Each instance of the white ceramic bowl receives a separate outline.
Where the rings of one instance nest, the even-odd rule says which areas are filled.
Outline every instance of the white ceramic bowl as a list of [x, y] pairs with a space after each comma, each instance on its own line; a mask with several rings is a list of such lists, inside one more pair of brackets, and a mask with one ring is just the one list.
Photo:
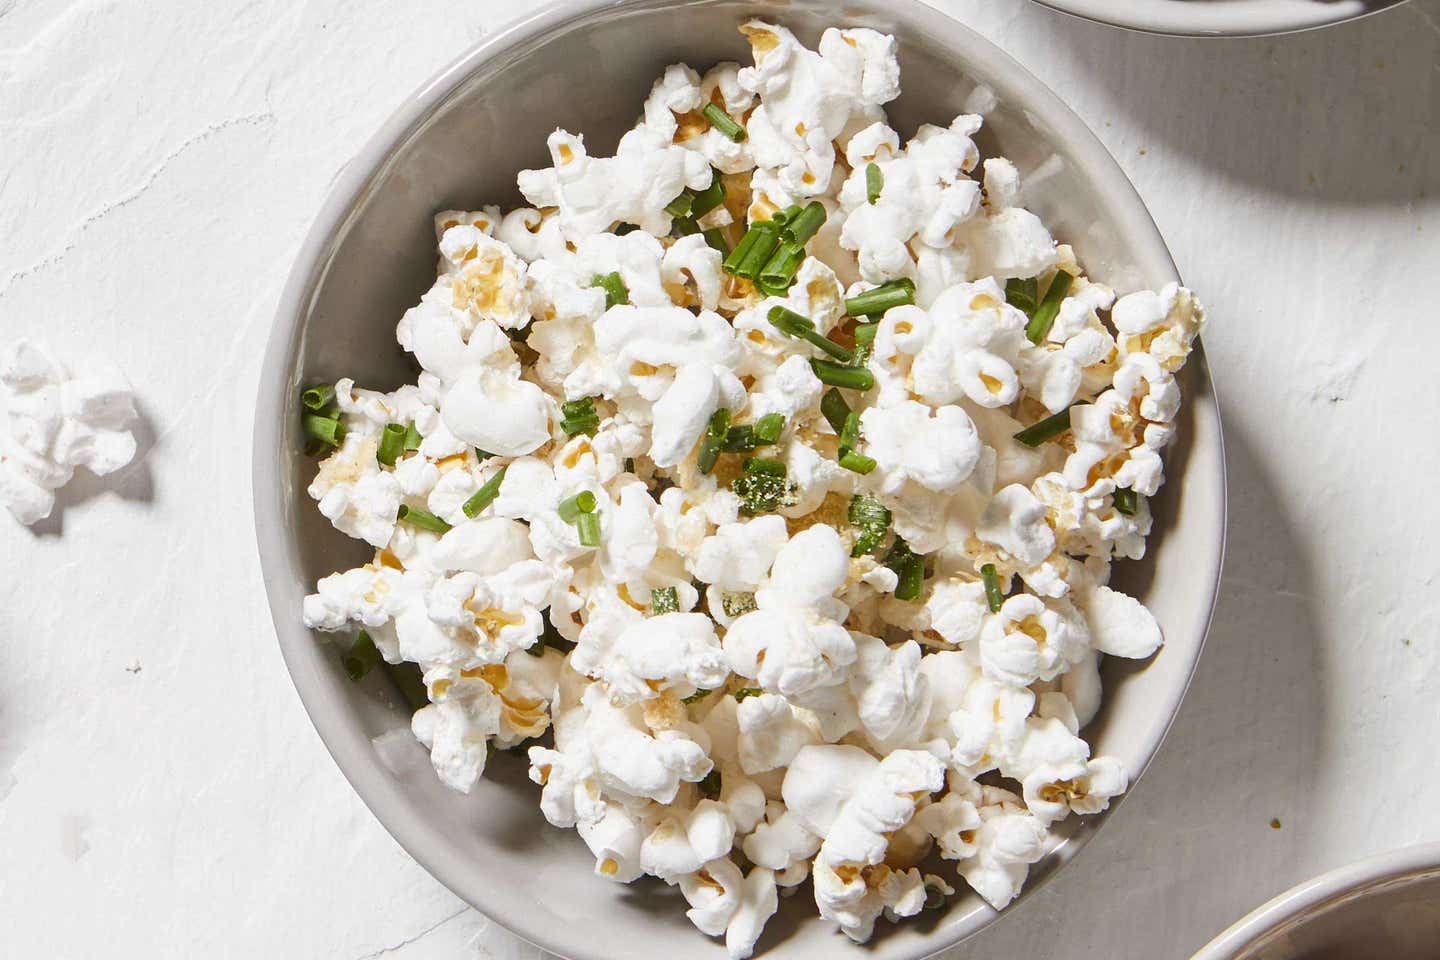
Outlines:
[[1405, 0], [1036, 0], [1046, 6], [1094, 21], [1151, 33], [1194, 36], [1259, 36], [1304, 30], [1342, 22], [1378, 12]]
[[[412, 96], [339, 176], [296, 261], [269, 343], [256, 414], [254, 492], [258, 544], [276, 629], [292, 678], [321, 737], [364, 801], [414, 858], [465, 900], [524, 938], [574, 960], [723, 957], [723, 947], [693, 931], [677, 891], [653, 881], [619, 886], [592, 876], [593, 861], [577, 836], [544, 823], [522, 758], [500, 754], [468, 797], [446, 790], [420, 762], [398, 772], [377, 753], [371, 738], [407, 726], [408, 716], [378, 675], [356, 686], [340, 670], [336, 649], [301, 626], [301, 600], [319, 577], [369, 559], [364, 546], [334, 533], [304, 493], [315, 466], [300, 455], [298, 385], [352, 374], [364, 385], [388, 389], [414, 377], [393, 336], [396, 321], [434, 279], [433, 211], [517, 201], [515, 171], [548, 163], [543, 139], [556, 125], [583, 132], [597, 154], [609, 150], [634, 120], [650, 85], [666, 64], [683, 59], [700, 66], [749, 54], [734, 27], [748, 14], [778, 17], [811, 44], [836, 21], [873, 26], [899, 36], [906, 91], [890, 112], [902, 132], [961, 113], [972, 97], [993, 102], [981, 149], [1010, 156], [1029, 177], [1027, 201], [1079, 254], [1093, 275], [1125, 291], [1176, 280], [1176, 268], [1142, 203], [1116, 164], [1076, 116], [1012, 59], [966, 28], [915, 0], [755, 2], [751, 0], [577, 0], [548, 8], [488, 38]], [[1165, 630], [1168, 645], [1148, 664], [1106, 664], [1107, 702], [1087, 734], [1099, 752], [1116, 756], [1137, 776], [1155, 753], [1178, 707], [1204, 642], [1220, 570], [1225, 524], [1224, 459], [1219, 419], [1203, 355], [1198, 351], [1181, 380], [1188, 401], [1169, 460], [1170, 481], [1154, 505], [1158, 522], [1149, 559], [1125, 567], [1118, 582], [1146, 599]], [[977, 931], [997, 916], [974, 895], [955, 899], [948, 911], [882, 930], [866, 956], [897, 959], [924, 957]], [[808, 894], [786, 902], [759, 945], [770, 958], [844, 954], [838, 933], [817, 920]], [[1030, 890], [1071, 858], [1107, 817], [1066, 820], [1059, 847], [1033, 869]]]
[[1400, 849], [1331, 871], [1281, 894], [1233, 925], [1191, 959], [1196, 960], [1351, 960], [1362, 956], [1391, 960], [1431, 960], [1440, 955], [1440, 842]]

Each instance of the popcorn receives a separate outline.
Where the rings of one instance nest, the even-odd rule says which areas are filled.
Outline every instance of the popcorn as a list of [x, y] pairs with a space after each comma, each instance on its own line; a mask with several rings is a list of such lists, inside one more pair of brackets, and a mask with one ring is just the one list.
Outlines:
[[[321, 579], [301, 610], [307, 626], [344, 637], [363, 627], [385, 660], [422, 668], [429, 702], [411, 722], [443, 783], [467, 792], [483, 774], [488, 751], [524, 745], [544, 818], [581, 836], [601, 878], [625, 884], [648, 875], [680, 888], [695, 927], [748, 958], [784, 890], [812, 879], [817, 911], [854, 940], [868, 939], [878, 919], [912, 917], [959, 876], [998, 910], [1012, 901], [1069, 816], [1098, 814], [1128, 786], [1129, 772], [1084, 739], [1102, 704], [1101, 656], [1150, 657], [1163, 642], [1154, 616], [1108, 583], [1114, 559], [1143, 557], [1181, 399], [1176, 377], [1204, 321], [1204, 309], [1179, 285], [1117, 298], [1027, 209], [1020, 168], [977, 147], [982, 118], [967, 112], [901, 140], [883, 107], [900, 93], [896, 42], [870, 29], [831, 29], [809, 51], [786, 28], [752, 19], [743, 25], [752, 63], [666, 67], [613, 157], [590, 157], [579, 134], [552, 133], [549, 166], [518, 175], [527, 207], [445, 211], [436, 217], [437, 277], [396, 325], [396, 340], [421, 366], [414, 382], [387, 393], [337, 381], [333, 408], [345, 437], [322, 461], [310, 489], [335, 527], [375, 547], [370, 563]], [[814, 201], [826, 214], [815, 235], [783, 250], [794, 281], [761, 283], [724, 272], [721, 247]], [[16, 436], [56, 431], [51, 364], [30, 356], [5, 381], [36, 395]], [[1033, 343], [1013, 278], [1043, 295], [1063, 270], [1071, 280], [1046, 333]], [[902, 277], [907, 301], [875, 316], [852, 316], [845, 300]], [[1026, 426], [1067, 410], [1072, 428], [1033, 447], [1014, 439]], [[779, 330], [768, 317], [777, 306], [806, 319], [833, 348]], [[693, 218], [669, 214], [719, 177], [719, 204]], [[378, 458], [389, 425], [415, 428], [404, 451]], [[839, 425], [858, 417], [857, 455], [841, 464]], [[919, 867], [933, 849], [955, 866], [949, 881]], [[853, 369], [826, 367], [852, 350]]]
[[0, 381], [9, 396], [3, 395], [7, 429], [0, 431], [0, 500], [21, 524], [31, 525], [49, 516], [54, 507], [54, 491], [69, 482], [76, 467], [84, 467], [100, 477], [114, 472], [133, 460], [137, 444], [130, 429], [136, 417], [130, 386], [120, 372], [111, 365], [92, 365], [76, 376], [26, 340], [20, 338], [0, 353]]

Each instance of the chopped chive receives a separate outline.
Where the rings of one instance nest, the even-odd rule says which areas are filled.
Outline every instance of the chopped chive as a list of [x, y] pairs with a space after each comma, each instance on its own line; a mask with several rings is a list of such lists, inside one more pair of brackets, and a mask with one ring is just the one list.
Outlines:
[[867, 198], [869, 204], [875, 204], [880, 197], [884, 184], [884, 177], [883, 172], [878, 164], [870, 161], [866, 168], [866, 176]]
[[780, 460], [762, 457], [752, 457], [745, 462], [744, 470], [747, 474], [783, 477], [787, 475], [786, 465]]
[[867, 347], [872, 345], [878, 332], [879, 324], [874, 322], [859, 323], [855, 328], [854, 333], [854, 339], [857, 345]]
[[847, 419], [851, 412], [850, 407], [838, 389], [832, 388], [822, 396], [820, 407], [822, 414], [838, 436], [842, 433]]
[[1071, 407], [1035, 423], [1015, 433], [1012, 437], [1023, 444], [1033, 448], [1066, 432], [1071, 426]]
[[342, 664], [350, 679], [357, 682], [365, 677], [382, 658], [369, 633], [360, 629], [354, 643], [342, 658]]
[[585, 397], [578, 400], [566, 401], [561, 404], [562, 415], [567, 417], [586, 416], [594, 414], [594, 397]]
[[767, 458], [753, 457], [746, 461], [743, 474], [732, 482], [732, 490], [741, 499], [741, 511], [747, 515], [754, 515], [775, 512], [791, 493], [791, 486], [788, 481], [786, 465], [781, 461]]
[[672, 232], [679, 237], [684, 237], [700, 233], [700, 228], [694, 219], [689, 217], [684, 217], [680, 218], [675, 218], [672, 222]]
[[587, 547], [599, 547], [601, 539], [600, 517], [594, 513], [581, 513], [577, 519], [576, 524], [581, 545]]
[[403, 451], [406, 428], [400, 424], [388, 423], [383, 429], [377, 450], [377, 459], [380, 464], [393, 467]]
[[791, 241], [784, 241], [779, 244], [770, 259], [757, 275], [757, 283], [768, 293], [783, 294], [793, 282], [805, 255], [803, 244]]
[[697, 469], [703, 474], [707, 474], [714, 468], [728, 435], [731, 414], [727, 408], [721, 408], [712, 415], [697, 456]]
[[672, 217], [687, 217], [691, 215], [696, 194], [689, 187], [683, 189], [677, 197], [664, 207], [664, 211]]
[[709, 246], [722, 254], [722, 257], [728, 257], [731, 251], [722, 228], [715, 227], [704, 231], [703, 236]]
[[943, 890], [937, 886], [930, 884], [925, 884], [925, 897], [923, 909], [927, 911], [936, 911], [942, 909], [948, 900]]
[[509, 466], [504, 466], [487, 481], [463, 504], [462, 509], [465, 515], [472, 519], [477, 516], [497, 498], [507, 470]]
[[871, 473], [877, 466], [877, 461], [868, 456], [850, 450], [843, 453], [839, 458], [838, 462], [844, 468], [858, 474], [865, 475]]
[[803, 208], [798, 204], [792, 204], [792, 205], [776, 213], [772, 220], [778, 227], [782, 228], [801, 214]]
[[453, 526], [441, 518], [426, 510], [402, 504], [399, 508], [397, 520], [419, 528], [442, 534], [450, 530]]
[[765, 691], [760, 688], [743, 688], [735, 691], [732, 695], [737, 702], [742, 701], [748, 698], [762, 695]]
[[851, 411], [844, 419], [839, 435], [839, 446], [842, 452], [855, 449], [859, 442], [860, 424], [859, 415]]
[[747, 452], [753, 450], [759, 445], [755, 433], [754, 425], [746, 424], [729, 427], [723, 445], [724, 452]]
[[851, 557], [860, 557], [874, 552], [883, 539], [891, 524], [892, 514], [879, 500], [871, 496], [858, 494], [853, 496], [847, 512], [848, 521], [859, 530], [851, 552]]
[[632, 223], [622, 222], [617, 224], [613, 232], [616, 236], [624, 236], [636, 231], [640, 228]]
[[913, 280], [906, 278], [898, 278], [845, 300], [847, 314], [854, 316], [872, 316], [882, 314], [896, 306], [914, 304], [915, 286]]
[[563, 501], [558, 506], [557, 511], [564, 522], [574, 524], [581, 515], [591, 513], [595, 510], [597, 503], [595, 495], [588, 491], [582, 491]]
[[768, 320], [776, 329], [790, 337], [805, 340], [843, 363], [848, 363], [853, 360], [853, 352], [818, 332], [810, 320], [782, 306], [776, 306], [771, 308], [767, 315]]
[[381, 665], [399, 690], [406, 703], [413, 712], [429, 704], [428, 691], [419, 665], [409, 662], [391, 665], [382, 661]]
[[317, 414], [307, 413], [302, 417], [302, 423], [305, 434], [312, 439], [328, 446], [338, 446], [343, 441], [345, 434], [343, 423], [336, 417], [328, 417]]
[[913, 601], [919, 599], [923, 591], [924, 575], [924, 559], [917, 554], [908, 559], [899, 576], [899, 581], [894, 593], [896, 599], [904, 601]]
[[782, 235], [785, 240], [802, 245], [809, 241], [825, 223], [827, 217], [824, 205], [818, 201], [812, 201], [782, 227]]
[[683, 698], [681, 702], [688, 705], [698, 702], [711, 694], [715, 690], [697, 689], [695, 693]]
[[697, 789], [704, 796], [710, 799], [717, 799], [721, 794], [722, 788], [721, 775], [718, 769], [713, 769], [697, 783]]
[[1134, 516], [1138, 507], [1139, 496], [1132, 488], [1118, 488], [1114, 491], [1113, 498], [1114, 506], [1117, 512], [1126, 516]]
[[734, 592], [722, 591], [721, 604], [724, 613], [727, 617], [735, 618], [758, 609], [753, 593], [743, 592]]
[[424, 439], [413, 421], [406, 426], [404, 442], [404, 450], [409, 451], [418, 450]]
[[1073, 282], [1073, 276], [1064, 270], [1059, 270], [1056, 274], [1045, 294], [1043, 299], [1036, 308], [1026, 329], [1026, 336], [1034, 344], [1041, 344], [1048, 335], [1060, 308]]
[[821, 382], [834, 387], [867, 391], [874, 387], [874, 376], [868, 369], [851, 367], [819, 359], [810, 359], [812, 370]]
[[734, 142], [743, 142], [746, 138], [746, 133], [743, 127], [734, 120], [720, 107], [713, 103], [709, 103], [703, 108], [702, 113], [715, 129]]
[[754, 434], [759, 444], [773, 444], [778, 440], [784, 429], [786, 421], [783, 415], [778, 413], [771, 413], [761, 417], [754, 425]]
[[474, 450], [478, 461], [483, 462], [492, 458], [496, 455], [479, 447], [475, 447]]
[[1013, 278], [1007, 281], [1005, 293], [1007, 303], [1021, 310], [1029, 317], [1033, 317], [1038, 305], [1038, 297], [1037, 278], [1032, 277], [1027, 279]]
[[761, 239], [760, 232], [752, 225], [745, 233], [737, 244], [722, 263], [722, 271], [734, 275]]
[[764, 221], [751, 226], [749, 233], [758, 234], [754, 244], [732, 272], [737, 276], [754, 281], [758, 279], [760, 273], [765, 267], [779, 244], [779, 228], [771, 221]]
[[720, 206], [726, 198], [726, 193], [721, 174], [712, 169], [712, 180], [710, 186], [700, 191], [694, 192], [689, 213], [692, 217], [698, 219], [708, 214]]
[[330, 384], [318, 384], [303, 391], [301, 397], [303, 406], [310, 411], [316, 413], [324, 411], [334, 403], [335, 397], [335, 387]]
[[[568, 436], [574, 436], [583, 433], [593, 437], [598, 430], [599, 417], [594, 408], [594, 397], [586, 397], [579, 400], [563, 402], [561, 406], [562, 418], [559, 425]], [[610, 296], [607, 290], [607, 303]]]
[[630, 303], [628, 291], [619, 272], [612, 272], [607, 274], [593, 276], [591, 283], [591, 287], [601, 287], [605, 291], [607, 309], [619, 305]]
[[993, 613], [998, 613], [1003, 605], [1004, 601], [1004, 595], [1001, 589], [996, 568], [993, 563], [987, 563], [981, 566], [980, 571], [989, 610]]
[[669, 587], [657, 588], [652, 589], [650, 606], [652, 615], [658, 615], [679, 612], [678, 592], [676, 587], [670, 585]]

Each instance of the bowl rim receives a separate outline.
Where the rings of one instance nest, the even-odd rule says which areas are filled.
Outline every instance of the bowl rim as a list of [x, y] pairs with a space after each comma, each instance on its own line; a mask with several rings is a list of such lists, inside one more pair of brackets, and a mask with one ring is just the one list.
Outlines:
[[1375, 15], [1405, 2], [1401, 0], [1365, 0], [1370, 8], [1340, 14], [1317, 5], [1312, 16], [1299, 17], [1293, 8], [1269, 9], [1269, 0], [1247, 0], [1240, 4], [1211, 5], [1169, 0], [1146, 0], [1142, 4], [1129, 0], [1034, 0], [1039, 4], [1074, 17], [1135, 32], [1177, 37], [1218, 38], [1264, 37], [1314, 30]]
[[1440, 842], [1431, 842], [1388, 851], [1328, 871], [1301, 883], [1268, 901], [1233, 924], [1193, 956], [1191, 960], [1236, 960], [1261, 938], [1279, 929], [1289, 922], [1316, 911], [1337, 898], [1391, 881], [1440, 871]]
[[[411, 857], [459, 898], [520, 939], [554, 953], [549, 931], [522, 916], [497, 914], [482, 888], [469, 878], [473, 868], [428, 827], [407, 815], [403, 789], [370, 769], [377, 765], [369, 738], [352, 728], [329, 706], [322, 679], [299, 646], [298, 613], [283, 604], [271, 578], [289, 576], [283, 561], [292, 540], [281, 518], [286, 517], [280, 433], [292, 382], [289, 363], [322, 280], [325, 266], [349, 218], [409, 139], [487, 61], [546, 34], [607, 11], [662, 4], [667, 0], [569, 0], [522, 16], [475, 43], [406, 97], [334, 177], [299, 249], [281, 296], [263, 358], [253, 431], [252, 492], [257, 549], [278, 645], [305, 712], [341, 772], [377, 820]], [[1175, 282], [1181, 279], [1165, 241], [1135, 188], [1112, 155], [1069, 105], [1006, 51], [965, 24], [918, 0], [873, 0], [888, 9], [905, 8], [905, 16], [934, 25], [952, 51], [979, 51], [1006, 72], [1006, 79], [1028, 106], [1039, 105], [1055, 140], [1069, 145], [1076, 166], [1107, 200], [1109, 213], [1154, 264], [1162, 264]], [[1224, 563], [1228, 526], [1228, 472], [1220, 411], [1202, 345], [1198, 341], [1194, 366], [1198, 386], [1191, 405], [1207, 404], [1211, 425], [1203, 442], [1216, 452], [1216, 531], [1210, 577], [1196, 579], [1204, 615], [1183, 680], [1165, 693], [1163, 717], [1143, 740], [1143, 761], [1132, 773], [1129, 789], [1103, 813], [1088, 819], [1085, 831], [1062, 842], [1046, 859], [1054, 861], [1032, 875], [1017, 901], [1027, 899], [1070, 862], [1131, 793], [1158, 753], [1192, 681], [1212, 625]], [[987, 906], [954, 925], [938, 929], [921, 942], [887, 954], [893, 960], [923, 960], [964, 941], [1003, 915]], [[709, 0], [678, 0], [677, 5], [701, 5]], [[1198, 444], [1202, 423], [1191, 424]]]

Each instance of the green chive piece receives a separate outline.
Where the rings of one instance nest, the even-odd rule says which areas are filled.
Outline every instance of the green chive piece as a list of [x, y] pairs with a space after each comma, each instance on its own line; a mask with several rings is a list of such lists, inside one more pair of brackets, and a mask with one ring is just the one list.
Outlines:
[[711, 694], [715, 690], [697, 689], [696, 692], [687, 697], [683, 698], [681, 702], [687, 704], [693, 704], [703, 699]]
[[1139, 496], [1132, 488], [1118, 488], [1114, 491], [1113, 498], [1114, 506], [1117, 512], [1126, 516], [1134, 516], [1138, 507]]
[[803, 244], [791, 241], [784, 241], [779, 244], [770, 259], [757, 276], [757, 282], [766, 293], [776, 292], [781, 294], [788, 289], [793, 282], [805, 255]]
[[777, 413], [771, 413], [761, 417], [754, 425], [754, 434], [758, 444], [766, 445], [776, 443], [783, 432], [786, 422], [784, 415]]
[[624, 236], [636, 231], [640, 228], [633, 223], [622, 222], [615, 226], [613, 233], [618, 236]]
[[377, 450], [377, 459], [379, 463], [388, 466], [394, 466], [404, 448], [406, 428], [399, 424], [391, 423], [384, 426]]
[[854, 356], [852, 351], [833, 341], [817, 331], [810, 320], [782, 306], [776, 306], [771, 308], [767, 315], [770, 324], [783, 333], [791, 337], [805, 340], [843, 363], [851, 362]]
[[872, 496], [858, 494], [853, 496], [847, 512], [847, 519], [858, 531], [852, 550], [851, 557], [858, 557], [873, 553], [883, 540], [892, 522], [892, 513], [880, 501]]
[[859, 415], [851, 411], [846, 417], [839, 433], [839, 445], [842, 451], [853, 450], [859, 444], [860, 424]]
[[709, 246], [722, 254], [722, 257], [728, 257], [731, 251], [722, 228], [717, 228], [706, 229], [703, 233], [704, 238]]
[[651, 594], [651, 614], [656, 616], [665, 614], [679, 612], [678, 590], [675, 586], [659, 588], [653, 588]]
[[760, 688], [743, 688], [735, 691], [732, 695], [737, 702], [742, 701], [748, 698], [762, 695], [765, 691]]
[[1027, 279], [1013, 278], [1007, 281], [1005, 293], [1007, 303], [1016, 307], [1033, 319], [1038, 303], [1038, 297], [1037, 278], [1032, 277]]
[[483, 462], [492, 458], [496, 455], [477, 447], [474, 447], [474, 451], [479, 462]]
[[782, 236], [788, 241], [802, 245], [809, 241], [826, 222], [827, 215], [824, 205], [818, 201], [811, 201], [782, 229]]
[[845, 300], [847, 313], [852, 316], [867, 316], [882, 315], [892, 307], [914, 303], [915, 286], [913, 280], [906, 278], [898, 278]]
[[794, 204], [777, 213], [771, 220], [778, 226], [782, 228], [801, 214], [803, 208], [798, 204]]
[[345, 434], [343, 423], [336, 417], [328, 417], [317, 414], [305, 413], [302, 419], [302, 424], [306, 436], [322, 444], [330, 446], [339, 446], [343, 441]]
[[576, 524], [581, 545], [587, 547], [599, 547], [601, 540], [601, 530], [599, 516], [594, 513], [581, 513], [577, 519]]
[[382, 666], [400, 691], [403, 699], [412, 711], [418, 710], [429, 704], [428, 691], [418, 664], [408, 662], [392, 665], [382, 661]]
[[877, 163], [871, 161], [866, 168], [866, 183], [868, 204], [875, 204], [880, 197], [884, 184], [884, 177], [883, 172]]
[[871, 323], [861, 323], [856, 326], [854, 332], [854, 337], [857, 347], [860, 346], [868, 347], [872, 345], [878, 332], [879, 323], [869, 322]]
[[754, 281], [758, 279], [760, 272], [764, 269], [780, 242], [779, 227], [772, 221], [763, 221], [752, 226], [749, 232], [758, 233], [756, 241], [749, 251], [732, 272], [737, 276]]
[[847, 419], [851, 412], [850, 407], [838, 389], [832, 388], [822, 396], [820, 407], [822, 414], [838, 436], [842, 433]]
[[1041, 420], [1015, 433], [1012, 437], [1023, 444], [1033, 448], [1066, 432], [1071, 426], [1071, 408]]
[[718, 769], [714, 769], [697, 783], [697, 790], [708, 799], [717, 799], [721, 794], [722, 786], [720, 773]]
[[404, 451], [411, 451], [418, 450], [423, 440], [423, 438], [415, 424], [412, 422], [406, 426], [404, 444]]
[[989, 610], [993, 613], [998, 613], [1003, 605], [1004, 601], [1004, 595], [1000, 586], [998, 574], [995, 566], [991, 563], [987, 563], [981, 566], [980, 571]]
[[926, 894], [924, 902], [923, 909], [927, 911], [936, 911], [942, 909], [945, 905], [947, 901], [946, 894], [937, 886], [926, 883], [925, 890]]
[[696, 219], [702, 218], [720, 206], [726, 198], [726, 193], [721, 173], [712, 169], [712, 180], [710, 186], [700, 191], [694, 192], [689, 212], [690, 216]]
[[732, 482], [732, 491], [741, 499], [741, 511], [749, 516], [775, 512], [791, 494], [791, 487], [787, 478], [787, 469], [782, 461], [768, 458], [754, 457], [746, 461], [743, 474]]
[[700, 233], [700, 229], [694, 218], [684, 217], [682, 218], [675, 218], [672, 222], [672, 233], [679, 237], [684, 237]]
[[318, 384], [303, 391], [301, 397], [303, 406], [308, 410], [315, 413], [320, 413], [331, 407], [335, 399], [335, 387], [330, 384]]
[[866, 475], [872, 472], [877, 466], [877, 461], [870, 457], [851, 450], [844, 453], [840, 456], [838, 462], [843, 468], [862, 475]]
[[630, 303], [628, 290], [619, 272], [612, 272], [604, 275], [597, 275], [592, 278], [591, 286], [604, 288], [606, 296], [606, 309], [619, 305]]
[[747, 452], [753, 450], [759, 445], [755, 433], [754, 425], [746, 424], [729, 427], [723, 445], [724, 452]]
[[735, 275], [740, 266], [747, 258], [761, 239], [760, 232], [752, 225], [722, 263], [722, 271]]
[[564, 522], [572, 524], [576, 523], [581, 515], [593, 513], [597, 504], [595, 495], [588, 491], [582, 491], [558, 504], [557, 511], [560, 517]]
[[827, 361], [811, 358], [810, 363], [813, 371], [818, 379], [830, 386], [863, 391], [868, 391], [874, 387], [874, 376], [868, 369], [852, 367]]
[[899, 579], [894, 595], [898, 600], [909, 601], [917, 600], [923, 591], [924, 571], [924, 557], [914, 552], [903, 539], [897, 538], [884, 560], [884, 565], [896, 573]]
[[664, 207], [664, 211], [672, 217], [688, 217], [692, 214], [694, 200], [696, 195], [694, 191], [686, 187], [677, 197]]
[[[598, 430], [599, 417], [594, 408], [594, 397], [586, 397], [579, 400], [563, 402], [561, 406], [562, 418], [559, 425], [568, 436], [574, 436], [583, 433], [593, 437]], [[607, 303], [610, 296], [607, 290]], [[618, 283], [618, 275], [611, 275], [616, 277]]]
[[1042, 300], [1037, 307], [1026, 329], [1026, 336], [1034, 344], [1041, 344], [1048, 335], [1060, 308], [1073, 282], [1073, 276], [1064, 270], [1060, 270], [1056, 274]]
[[733, 142], [743, 142], [746, 138], [746, 133], [743, 127], [734, 120], [720, 107], [713, 103], [709, 103], [703, 108], [702, 113], [712, 126]]
[[353, 645], [342, 657], [342, 664], [350, 679], [357, 682], [364, 678], [376, 664], [383, 659], [368, 632], [360, 629]]
[[727, 592], [722, 592], [721, 606], [726, 616], [733, 619], [758, 609], [753, 593], [743, 592]]
[[487, 481], [463, 504], [462, 509], [465, 515], [473, 520], [498, 497], [508, 466], [504, 466]]
[[713, 469], [724, 446], [728, 433], [731, 415], [729, 409], [721, 408], [712, 415], [706, 433], [703, 437], [697, 457], [697, 469], [703, 474], [707, 474]]
[[442, 534], [448, 531], [452, 528], [450, 524], [441, 518], [426, 510], [401, 504], [398, 512], [397, 520], [419, 528]]

